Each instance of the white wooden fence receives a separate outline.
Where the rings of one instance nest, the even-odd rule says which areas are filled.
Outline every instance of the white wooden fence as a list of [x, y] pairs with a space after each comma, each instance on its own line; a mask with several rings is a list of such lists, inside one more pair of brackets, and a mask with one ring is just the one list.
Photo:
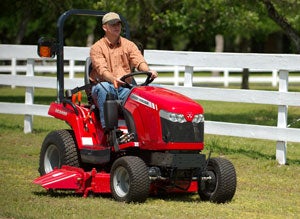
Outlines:
[[[185, 52], [145, 50], [145, 57], [148, 62], [153, 65], [180, 66], [185, 69], [184, 80], [183, 78], [184, 86], [177, 86], [163, 85], [166, 87], [190, 97], [194, 99], [205, 100], [260, 104], [269, 104], [278, 106], [278, 122], [276, 127], [270, 126], [263, 126], [244, 124], [238, 124], [210, 121], [206, 121], [205, 126], [205, 133], [210, 134], [262, 139], [273, 140], [277, 141], [276, 148], [276, 158], [280, 164], [285, 164], [287, 159], [287, 141], [300, 142], [300, 129], [288, 128], [287, 125], [288, 106], [300, 106], [300, 92], [288, 92], [288, 87], [289, 71], [296, 71], [300, 70], [300, 55], [270, 54], [248, 54], [224, 53]], [[35, 62], [41, 60], [36, 54], [36, 46], [0, 45], [0, 60], [9, 60], [13, 58], [17, 60], [26, 60], [26, 76], [6, 74], [0, 74], [0, 84], [14, 86], [22, 86], [26, 87], [25, 100], [25, 104], [17, 103], [0, 103], [0, 113], [17, 114], [21, 114], [25, 115], [24, 128], [25, 133], [32, 131], [32, 119], [33, 115], [47, 116], [48, 106], [34, 104], [34, 87], [47, 88], [56, 88], [56, 78], [50, 77], [34, 76], [35, 68]], [[271, 72], [278, 71], [279, 91], [268, 91], [248, 90], [226, 89], [193, 87], [193, 72], [196, 67], [204, 69], [241, 69], [245, 68]], [[64, 59], [68, 61], [73, 60], [80, 61], [84, 61], [89, 54], [89, 48], [73, 47], [65, 47], [64, 54]], [[83, 79], [71, 79], [65, 79], [65, 89], [72, 88], [83, 85]]]
[[[195, 66], [193, 70], [196, 72], [214, 72], [212, 71], [223, 73], [219, 76], [193, 76], [193, 83], [215, 83], [222, 84], [226, 87], [228, 87], [230, 83], [241, 83], [242, 78], [240, 76], [236, 76], [235, 73], [239, 73], [243, 71], [243, 68], [225, 67], [220, 66], [214, 67], [206, 67], [208, 66], [201, 67]], [[173, 77], [162, 77], [163, 75], [156, 79], [156, 83], [163, 83], [172, 84], [175, 86], [177, 86], [184, 83], [184, 77], [179, 74], [185, 72], [185, 66], [175, 65], [152, 65], [150, 68], [159, 72], [173, 72]], [[251, 75], [249, 79], [249, 83], [269, 83], [275, 88], [278, 84], [278, 69], [270, 69], [252, 68], [248, 71], [253, 72], [265, 73], [265, 76], [255, 76]], [[9, 73], [15, 75], [19, 72], [26, 73], [27, 69], [26, 63], [18, 64], [17, 61], [23, 60], [23, 61], [28, 59], [21, 55], [17, 57], [9, 57], [7, 56], [0, 59], [1, 60], [6, 60], [9, 64], [4, 65], [0, 65], [0, 72]], [[42, 60], [42, 61], [35, 56], [39, 62], [35, 63], [34, 72], [36, 73], [45, 72], [56, 73], [56, 60]], [[72, 79], [75, 77], [75, 72], [84, 72], [84, 63], [75, 63], [75, 60], [70, 57], [67, 61], [64, 66], [64, 71], [69, 74], [69, 78]], [[299, 83], [300, 81], [300, 76], [289, 76], [289, 82], [294, 83], [294, 82]], [[23, 49], [21, 47], [28, 49], [28, 53], [36, 49], [31, 46], [21, 46], [20, 49], [21, 51]], [[1, 45], [2, 48], [7, 50], [11, 48], [11, 45]], [[270, 74], [270, 76], [266, 76], [266, 74]]]

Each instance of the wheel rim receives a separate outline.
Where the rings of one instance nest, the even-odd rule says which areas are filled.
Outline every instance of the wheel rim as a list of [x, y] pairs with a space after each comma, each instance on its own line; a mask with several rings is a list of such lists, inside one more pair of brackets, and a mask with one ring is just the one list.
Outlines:
[[44, 163], [45, 173], [49, 173], [50, 172], [56, 167], [60, 167], [61, 163], [60, 162], [60, 154], [58, 149], [55, 145], [51, 144], [52, 145], [49, 145], [46, 151], [44, 159]]
[[208, 196], [210, 195], [215, 191], [217, 184], [216, 174], [212, 171], [207, 171], [207, 175], [205, 176], [210, 177], [211, 177], [211, 179], [203, 182], [201, 182], [201, 190]]
[[124, 167], [121, 166], [117, 168], [113, 177], [113, 186], [116, 193], [119, 197], [123, 197], [127, 195], [129, 191], [130, 183], [129, 175], [127, 171]]

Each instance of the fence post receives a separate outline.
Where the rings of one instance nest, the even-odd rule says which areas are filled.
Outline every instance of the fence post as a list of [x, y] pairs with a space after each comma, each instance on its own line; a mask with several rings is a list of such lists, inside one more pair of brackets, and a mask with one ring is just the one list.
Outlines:
[[184, 86], [187, 87], [192, 87], [193, 85], [193, 67], [191, 66], [185, 66], [184, 82]]
[[[287, 142], [285, 141], [277, 141], [276, 146], [276, 160], [277, 160], [279, 164], [284, 165], [286, 164], [287, 156]], [[286, 105], [279, 105], [278, 108], [278, 116], [277, 127], [280, 128], [287, 128], [287, 124], [288, 106]], [[288, 78], [289, 72], [285, 70], [280, 70], [279, 73], [279, 92], [288, 92]]]
[[276, 87], [277, 83], [277, 70], [272, 70], [272, 86], [275, 87]]
[[[33, 115], [31, 115], [25, 114], [24, 121], [24, 133], [31, 133], [33, 129]], [[34, 87], [26, 87], [25, 96], [25, 104], [32, 105], [34, 102]], [[27, 59], [26, 72], [26, 76], [30, 77], [34, 76], [34, 59]]]
[[[16, 58], [12, 58], [11, 61], [11, 75], [15, 76], [17, 71], [16, 68], [17, 63]], [[13, 85], [10, 87], [15, 88], [15, 86]]]
[[224, 82], [224, 87], [228, 87], [229, 85], [229, 70], [227, 69], [226, 68], [223, 72], [224, 76], [223, 74]]
[[69, 69], [70, 67], [69, 72], [69, 78], [72, 79], [74, 78], [74, 71], [75, 61], [74, 60], [70, 60], [69, 63]]
[[180, 76], [179, 71], [179, 66], [174, 66], [174, 86], [178, 86], [179, 84], [179, 80]]

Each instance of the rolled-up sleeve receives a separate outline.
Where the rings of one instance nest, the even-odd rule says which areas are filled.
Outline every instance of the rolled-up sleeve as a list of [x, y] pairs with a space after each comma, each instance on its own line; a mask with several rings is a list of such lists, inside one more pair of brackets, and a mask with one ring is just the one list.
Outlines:
[[134, 43], [130, 42], [131, 46], [129, 47], [130, 49], [130, 53], [129, 51], [130, 57], [129, 55], [130, 62], [132, 66], [133, 67], [139, 68], [137, 67], [142, 63], [146, 63], [146, 62], [142, 54], [141, 55], [141, 51], [138, 48]]

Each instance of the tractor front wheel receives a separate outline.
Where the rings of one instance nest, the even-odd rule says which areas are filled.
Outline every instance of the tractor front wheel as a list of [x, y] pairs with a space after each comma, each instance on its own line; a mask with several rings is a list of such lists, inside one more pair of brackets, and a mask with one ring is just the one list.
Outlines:
[[125, 157], [118, 158], [113, 164], [111, 171], [110, 185], [112, 194], [115, 200], [128, 203], [131, 202], [145, 202], [148, 196], [150, 187], [150, 181], [147, 166], [141, 158], [133, 156], [123, 156]]
[[232, 163], [226, 159], [220, 158], [211, 158], [208, 163], [207, 170], [200, 175], [198, 181], [198, 193], [202, 201], [209, 201], [217, 203], [224, 203], [230, 201], [233, 197], [235, 193], [236, 189], [236, 174], [235, 169]]
[[58, 131], [53, 131], [48, 134], [43, 142], [40, 154], [39, 166], [39, 170], [40, 176], [50, 172], [54, 170], [54, 168], [59, 168], [63, 165], [67, 165], [76, 167], [80, 167], [80, 161], [74, 134], [72, 130], [56, 130]]

